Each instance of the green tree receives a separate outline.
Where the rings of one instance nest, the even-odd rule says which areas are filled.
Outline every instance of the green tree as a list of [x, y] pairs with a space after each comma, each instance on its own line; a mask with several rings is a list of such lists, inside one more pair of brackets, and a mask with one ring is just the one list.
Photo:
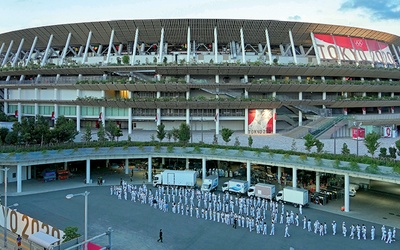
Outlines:
[[14, 145], [18, 143], [18, 136], [17, 132], [13, 131], [12, 131], [8, 133], [5, 139], [5, 143], [10, 145]]
[[230, 140], [230, 138], [234, 132], [230, 129], [228, 128], [224, 128], [221, 130], [221, 134], [222, 138], [227, 145]]
[[172, 131], [168, 131], [166, 134], [166, 136], [168, 140], [168, 142], [170, 142], [172, 137]]
[[4, 143], [5, 141], [5, 139], [7, 135], [9, 132], [8, 128], [6, 128], [2, 127], [4, 128], [0, 128], [0, 141]]
[[341, 150], [341, 154], [344, 155], [349, 155], [350, 153], [350, 151], [347, 144], [345, 143], [344, 142]]
[[396, 147], [391, 146], [390, 148], [389, 146], [389, 154], [390, 158], [395, 159], [396, 159], [396, 155], [397, 151]]
[[178, 137], [179, 141], [186, 144], [187, 143], [189, 142], [191, 136], [190, 135], [190, 126], [185, 123], [181, 123], [179, 128], [179, 132]]
[[99, 122], [99, 128], [97, 133], [98, 139], [99, 142], [103, 142], [107, 141], [105, 129], [102, 122]]
[[165, 125], [161, 123], [161, 124], [157, 126], [157, 138], [158, 138], [161, 143], [162, 141], [166, 136]]
[[364, 143], [367, 149], [369, 154], [371, 154], [371, 157], [374, 157], [374, 155], [377, 149], [379, 148], [380, 144], [378, 141], [380, 139], [380, 135], [375, 132], [371, 132], [365, 136]]
[[106, 134], [110, 141], [115, 141], [115, 139], [116, 137], [118, 142], [119, 137], [123, 136], [122, 131], [118, 125], [114, 122], [110, 121], [111, 122], [107, 122], [106, 125], [105, 130]]
[[387, 148], [383, 147], [380, 148], [379, 158], [383, 158], [382, 159], [387, 157]]
[[175, 128], [173, 128], [171, 134], [172, 132], [172, 137], [175, 143], [178, 139], [179, 137], [179, 129]]
[[311, 152], [312, 147], [314, 147], [316, 142], [316, 141], [313, 135], [310, 134], [306, 134], [308, 135], [305, 135], [303, 139], [305, 140], [304, 144], [305, 148], [308, 152]]
[[124, 55], [123, 57], [122, 55], [122, 63], [126, 65], [129, 64], [129, 56], [128, 55]]
[[317, 153], [322, 153], [324, 147], [324, 143], [323, 143], [319, 140], [317, 140], [319, 139], [315, 140], [315, 145], [317, 149]]
[[77, 233], [78, 229], [79, 228], [75, 227], [69, 226], [71, 227], [66, 227], [64, 230], [65, 235], [63, 237], [64, 242], [66, 242], [72, 240], [81, 236], [81, 235]]
[[249, 135], [248, 140], [248, 146], [251, 148], [253, 144], [253, 139], [251, 135]]
[[76, 125], [74, 121], [63, 116], [59, 116], [55, 125], [54, 129], [51, 130], [51, 138], [53, 138], [56, 142], [60, 143], [67, 142], [73, 142], [78, 132], [76, 129]]
[[85, 129], [85, 131], [83, 135], [82, 136], [82, 141], [86, 142], [90, 142], [92, 139], [92, 135], [91, 128], [88, 124]]
[[238, 146], [236, 147], [240, 146], [240, 142], [238, 137], [235, 137], [235, 139], [234, 146]]

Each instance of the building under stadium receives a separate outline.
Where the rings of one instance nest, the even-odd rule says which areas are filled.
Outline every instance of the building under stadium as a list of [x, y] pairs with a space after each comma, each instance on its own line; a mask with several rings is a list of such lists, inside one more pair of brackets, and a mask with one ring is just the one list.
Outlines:
[[148, 19], [143, 20], [124, 20], [65, 24], [25, 29], [0, 34], [0, 98], [2, 109], [7, 115], [17, 117], [19, 122], [23, 117], [44, 116], [53, 124], [60, 115], [75, 120], [78, 131], [88, 126], [95, 128], [100, 123], [115, 122], [130, 134], [136, 129], [156, 130], [157, 125], [163, 123], [167, 130], [177, 127], [183, 122], [189, 124], [192, 130], [213, 131], [217, 134], [223, 127], [249, 134], [283, 133], [298, 138], [310, 132], [317, 136], [360, 136], [360, 131], [378, 130], [385, 137], [396, 137], [400, 114], [400, 36], [362, 28], [313, 23], [267, 20], [203, 19]]

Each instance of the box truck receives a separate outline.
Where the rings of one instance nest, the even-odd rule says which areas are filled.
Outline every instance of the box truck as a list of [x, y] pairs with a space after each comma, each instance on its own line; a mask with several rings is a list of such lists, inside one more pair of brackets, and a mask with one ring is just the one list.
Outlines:
[[265, 199], [271, 200], [275, 199], [275, 185], [262, 183], [259, 183], [254, 186], [249, 187], [248, 192], [248, 196], [251, 197], [259, 197]]
[[309, 200], [308, 195], [308, 190], [292, 187], [287, 187], [277, 193], [276, 198], [276, 200], [281, 202], [290, 203], [294, 206], [296, 207], [300, 205], [304, 206], [308, 205]]
[[247, 194], [248, 188], [249, 186], [247, 181], [240, 180], [234, 179], [232, 179], [227, 182], [224, 183], [222, 187], [222, 191], [226, 193], [228, 192], [230, 193], [243, 194]]
[[209, 175], [211, 176], [207, 176], [204, 180], [201, 187], [201, 191], [210, 192], [211, 192], [217, 189], [218, 185], [218, 176], [216, 175]]
[[159, 174], [155, 174], [153, 182], [153, 186], [164, 185], [174, 186], [178, 186], [195, 187], [196, 185], [196, 178], [197, 176], [196, 171], [180, 170], [165, 170]]

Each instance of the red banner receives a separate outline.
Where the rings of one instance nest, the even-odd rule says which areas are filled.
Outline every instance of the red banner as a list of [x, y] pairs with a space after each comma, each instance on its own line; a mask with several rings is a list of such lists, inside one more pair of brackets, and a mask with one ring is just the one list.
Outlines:
[[249, 133], [252, 134], [262, 134], [273, 133], [273, 110], [265, 109], [252, 109], [254, 110], [249, 110], [248, 119], [248, 125]]

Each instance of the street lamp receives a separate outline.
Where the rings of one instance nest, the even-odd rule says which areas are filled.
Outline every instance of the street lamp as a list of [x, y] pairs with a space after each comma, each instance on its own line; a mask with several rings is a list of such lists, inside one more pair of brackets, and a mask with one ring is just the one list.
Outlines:
[[85, 198], [84, 216], [84, 239], [85, 243], [84, 245], [84, 249], [87, 249], [86, 240], [87, 242], [87, 237], [88, 215], [88, 195], [91, 193], [87, 191], [83, 192], [85, 193], [71, 194], [66, 195], [66, 198], [69, 199], [70, 199], [76, 196], [84, 196]]
[[362, 123], [361, 121], [357, 126], [355, 121], [353, 124], [353, 125], [357, 127], [357, 135], [356, 133], [357, 137], [356, 139], [357, 141], [357, 156], [359, 156], [359, 136], [360, 130]]

